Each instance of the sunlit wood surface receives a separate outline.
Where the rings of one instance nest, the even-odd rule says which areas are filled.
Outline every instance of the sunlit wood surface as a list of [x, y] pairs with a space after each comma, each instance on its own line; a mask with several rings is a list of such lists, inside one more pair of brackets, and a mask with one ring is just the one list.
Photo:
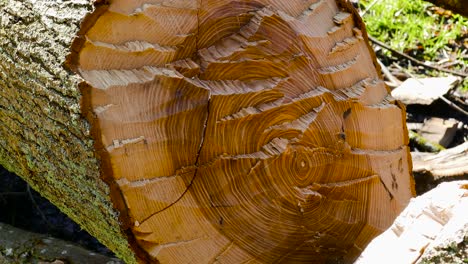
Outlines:
[[166, 263], [322, 263], [341, 260], [349, 262], [356, 258], [370, 240], [389, 226], [411, 197], [408, 149], [404, 125], [404, 111], [390, 96], [375, 67], [362, 24], [344, 2], [331, 0], [240, 0], [236, 1], [220, 0], [114, 0], [97, 15], [81, 37], [76, 63], [77, 69], [90, 87], [84, 103], [92, 109], [98, 134], [111, 169], [107, 173], [117, 185], [125, 204], [126, 221], [138, 245], [151, 260]]

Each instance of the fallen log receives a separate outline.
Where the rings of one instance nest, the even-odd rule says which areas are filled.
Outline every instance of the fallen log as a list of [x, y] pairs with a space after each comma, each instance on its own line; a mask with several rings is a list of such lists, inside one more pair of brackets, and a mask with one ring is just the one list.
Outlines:
[[468, 141], [459, 146], [441, 151], [438, 154], [421, 152], [417, 153], [412, 153], [413, 163], [413, 173], [428, 174], [432, 176], [435, 181], [445, 177], [468, 176]]
[[438, 152], [444, 150], [444, 147], [438, 144], [439, 143], [434, 143], [429, 141], [417, 133], [413, 131], [409, 131], [409, 134], [410, 142], [413, 143], [416, 148], [423, 151], [434, 152]]
[[333, 261], [352, 262], [371, 239], [387, 228], [413, 195], [404, 107], [391, 98], [380, 75], [362, 22], [349, 2], [332, 0], [236, 1], [219, 0], [187, 1], [138, 0], [90, 1], [0, 0], [0, 163], [23, 178], [126, 262], [197, 263], [269, 263], [273, 262], [322, 263]]

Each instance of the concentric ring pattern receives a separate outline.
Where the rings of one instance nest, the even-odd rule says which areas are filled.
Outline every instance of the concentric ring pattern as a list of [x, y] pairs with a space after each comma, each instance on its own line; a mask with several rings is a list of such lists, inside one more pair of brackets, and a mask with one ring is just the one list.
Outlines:
[[165, 263], [322, 263], [335, 260], [352, 261], [372, 238], [389, 226], [411, 197], [408, 150], [404, 124], [404, 111], [390, 96], [377, 71], [360, 21], [344, 1], [326, 0], [198, 0], [115, 0], [97, 8], [90, 25], [84, 29], [77, 52], [76, 67], [88, 86], [86, 103], [92, 110], [94, 126], [110, 169], [107, 174], [124, 203], [121, 209], [128, 227], [138, 246], [152, 259]]

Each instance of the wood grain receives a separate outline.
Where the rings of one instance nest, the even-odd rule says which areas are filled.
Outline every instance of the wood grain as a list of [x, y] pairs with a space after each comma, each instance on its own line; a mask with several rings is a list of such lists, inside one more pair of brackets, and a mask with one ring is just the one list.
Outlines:
[[111, 1], [106, 10], [93, 18], [93, 25], [80, 36], [75, 67], [91, 88], [83, 104], [90, 107], [109, 170], [105, 172], [117, 186], [125, 206], [119, 209], [127, 216], [126, 223], [139, 248], [144, 251], [149, 259], [163, 263], [322, 263], [341, 260], [348, 262], [354, 260], [372, 238], [387, 228], [413, 195], [403, 107], [392, 99], [376, 68], [361, 21], [346, 2], [330, 0], [246, 1], [209, 0], [197, 1], [180, 0], [176, 1]]

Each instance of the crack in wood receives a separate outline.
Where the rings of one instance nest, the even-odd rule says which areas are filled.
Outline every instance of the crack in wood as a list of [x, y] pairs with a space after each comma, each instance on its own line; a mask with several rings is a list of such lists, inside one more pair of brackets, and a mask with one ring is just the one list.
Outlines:
[[[328, 89], [324, 87], [320, 86], [312, 90], [299, 95], [291, 99], [291, 102], [283, 103], [287, 100], [286, 96], [272, 102], [264, 103], [254, 106], [245, 107], [237, 112], [222, 118], [216, 123], [226, 122], [243, 118], [252, 115], [262, 114], [264, 112], [272, 110], [277, 110], [280, 108], [284, 108], [294, 106], [295, 103], [322, 96], [327, 96], [326, 94], [332, 95]], [[321, 108], [321, 105], [316, 106]]]
[[319, 8], [324, 5], [325, 1], [323, 0], [319, 0], [308, 7], [308, 8], [301, 12], [301, 13], [296, 19], [300, 21], [304, 20], [308, 17], [312, 15], [318, 10], [320, 10]]
[[132, 188], [140, 187], [157, 182], [168, 180], [176, 179], [178, 177], [182, 177], [182, 175], [181, 174], [177, 174], [175, 175], [160, 177], [158, 177], [150, 179], [146, 179], [130, 181], [126, 178], [122, 178], [115, 181], [120, 187], [125, 186]]
[[379, 178], [380, 182], [388, 194], [390, 198], [390, 200], [393, 200], [394, 196], [391, 192], [389, 188], [386, 185], [382, 178], [379, 175]]
[[[175, 201], [164, 208], [153, 213], [149, 216], [142, 220], [141, 223], [143, 223], [148, 220], [155, 215], [160, 213], [170, 208], [176, 204], [187, 194], [195, 180], [198, 174], [199, 165], [199, 161], [200, 155], [204, 145], [208, 123], [210, 115], [210, 113], [211, 91], [208, 95], [207, 108], [207, 112], [204, 124], [203, 132], [202, 133], [200, 145], [198, 150], [196, 159], [195, 164], [195, 169], [194, 174], [192, 178], [187, 186], [185, 190]], [[199, 31], [200, 25], [199, 12], [200, 12], [202, 5], [202, 0], [200, 0], [200, 4], [199, 8], [197, 12], [198, 27], [197, 28]], [[195, 50], [198, 50], [198, 33], [197, 35], [197, 39], [196, 43], [197, 49]]]
[[213, 264], [215, 264], [219, 263], [219, 259], [223, 254], [227, 252], [234, 246], [235, 246], [235, 244], [232, 240], [226, 247], [226, 248], [221, 251], [213, 260]]
[[206, 237], [200, 237], [198, 238], [197, 238], [189, 240], [183, 240], [174, 242], [170, 242], [158, 245], [156, 248], [156, 255], [158, 255], [161, 250], [167, 248], [172, 247], [176, 247], [178, 246], [192, 243], [202, 239], [206, 239]]
[[143, 136], [141, 136], [136, 138], [122, 139], [123, 140], [114, 139], [112, 142], [113, 144], [106, 147], [107, 152], [111, 152], [116, 149], [124, 147], [127, 145], [136, 144], [141, 142], [145, 143], [146, 141], [145, 137]]
[[395, 149], [383, 150], [368, 149], [354, 148], [351, 149], [351, 153], [359, 155], [382, 155], [395, 154], [400, 152], [407, 148], [407, 146], [405, 145], [401, 145], [401, 146]]
[[298, 118], [281, 124], [275, 125], [269, 127], [264, 130], [264, 133], [267, 132], [274, 130], [295, 130], [299, 131], [303, 134], [315, 120], [317, 117], [318, 113], [322, 111], [327, 103], [323, 102], [320, 106], [315, 108], [311, 111], [308, 113], [303, 115]]
[[318, 70], [319, 73], [324, 75], [331, 74], [339, 72], [341, 72], [350, 68], [357, 63], [360, 56], [361, 55], [357, 55], [356, 57], [342, 64], [331, 66], [324, 67], [319, 69]]

